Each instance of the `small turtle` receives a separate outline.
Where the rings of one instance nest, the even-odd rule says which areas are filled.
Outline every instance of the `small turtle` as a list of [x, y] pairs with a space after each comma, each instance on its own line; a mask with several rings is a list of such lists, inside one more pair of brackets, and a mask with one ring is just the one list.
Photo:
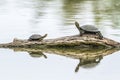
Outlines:
[[28, 40], [29, 41], [40, 41], [44, 39], [47, 35], [46, 33], [44, 36], [42, 36], [39, 34], [34, 34], [30, 36]]
[[95, 34], [99, 36], [99, 39], [102, 39], [103, 37], [101, 33], [98, 29], [99, 28], [94, 27], [96, 26], [91, 25], [87, 25], [79, 26], [79, 23], [77, 22], [75, 22], [75, 24], [80, 33], [80, 37], [81, 36], [86, 33]]

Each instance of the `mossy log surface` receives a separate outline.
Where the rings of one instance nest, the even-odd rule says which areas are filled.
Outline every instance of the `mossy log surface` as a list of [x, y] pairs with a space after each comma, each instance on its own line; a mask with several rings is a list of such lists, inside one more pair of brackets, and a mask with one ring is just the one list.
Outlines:
[[71, 36], [67, 36], [59, 38], [53, 39], [45, 39], [42, 41], [30, 41], [26, 40], [14, 39], [13, 42], [8, 43], [0, 44], [0, 47], [6, 48], [10, 48], [14, 47], [19, 48], [17, 47], [28, 48], [35, 48], [39, 49], [46, 48], [57, 48], [55, 47], [60, 48], [101, 48], [99, 49], [103, 48], [101, 49], [108, 48], [120, 48], [120, 43], [107, 38], [99, 39], [98, 38], [96, 35], [92, 35], [88, 34], [86, 35], [85, 35], [81, 37], [78, 35]]

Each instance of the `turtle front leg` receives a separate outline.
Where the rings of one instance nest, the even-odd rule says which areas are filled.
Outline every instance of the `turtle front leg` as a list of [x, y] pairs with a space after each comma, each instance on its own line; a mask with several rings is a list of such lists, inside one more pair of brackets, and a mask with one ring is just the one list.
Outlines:
[[42, 38], [41, 38], [37, 41], [42, 41], [44, 39]]
[[103, 37], [100, 31], [98, 31], [97, 34], [99, 37], [99, 39], [103, 39]]
[[80, 30], [80, 36], [82, 36], [85, 32], [86, 31]]

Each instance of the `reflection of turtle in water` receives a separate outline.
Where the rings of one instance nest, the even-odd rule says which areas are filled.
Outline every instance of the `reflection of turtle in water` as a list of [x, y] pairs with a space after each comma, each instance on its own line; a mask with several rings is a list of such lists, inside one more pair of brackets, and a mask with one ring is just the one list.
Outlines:
[[38, 34], [34, 34], [30, 36], [28, 40], [29, 41], [40, 41], [44, 39], [47, 35], [48, 34], [46, 34], [42, 36]]
[[87, 33], [94, 34], [98, 35], [100, 40], [101, 39], [103, 38], [103, 37], [101, 33], [98, 29], [97, 27], [96, 29], [96, 27], [92, 25], [88, 25], [80, 26], [78, 22], [75, 22], [75, 24], [80, 33], [80, 36], [82, 36], [82, 35]]
[[99, 64], [97, 63], [101, 63], [100, 62], [103, 57], [100, 55], [100, 56], [93, 58], [88, 58], [84, 59], [80, 58], [80, 61], [75, 70], [75, 72], [78, 72], [80, 66], [84, 68], [92, 68], [97, 66]]
[[48, 57], [40, 51], [38, 52], [29, 52], [30, 56], [36, 58], [42, 57], [42, 55], [45, 59], [46, 58]]

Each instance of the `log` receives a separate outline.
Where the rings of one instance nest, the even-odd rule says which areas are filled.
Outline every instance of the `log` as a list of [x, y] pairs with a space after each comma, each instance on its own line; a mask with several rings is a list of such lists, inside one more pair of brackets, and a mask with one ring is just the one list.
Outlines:
[[45, 48], [89, 48], [87, 49], [94, 48], [92, 49], [97, 48], [101, 49], [110, 48], [120, 48], [120, 43], [110, 39], [104, 37], [103, 39], [99, 39], [98, 36], [89, 34], [85, 34], [87, 35], [83, 35], [82, 37], [78, 35], [71, 36], [67, 36], [59, 38], [53, 39], [45, 39], [41, 41], [30, 41], [26, 40], [14, 39], [13, 42], [8, 43], [0, 44], [0, 47], [9, 48], [15, 47], [19, 48], [17, 47], [28, 48], [36, 48], [40, 49]]

